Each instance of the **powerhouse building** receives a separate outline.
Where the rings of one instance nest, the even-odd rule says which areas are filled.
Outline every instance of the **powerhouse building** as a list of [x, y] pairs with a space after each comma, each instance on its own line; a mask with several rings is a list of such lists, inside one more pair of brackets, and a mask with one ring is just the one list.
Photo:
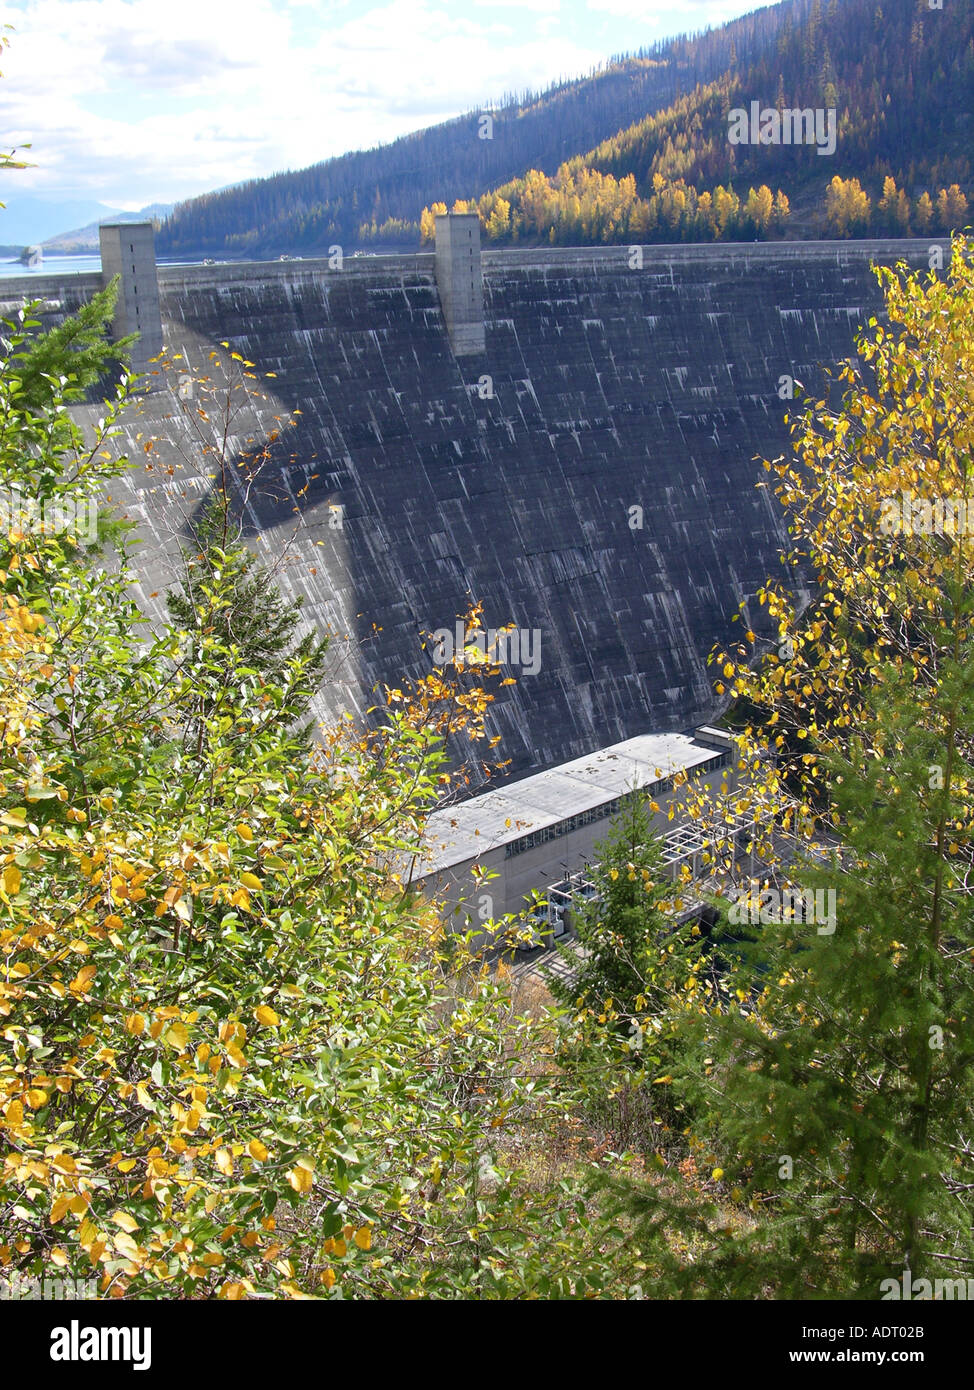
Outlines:
[[667, 808], [675, 790], [674, 780], [683, 773], [716, 791], [734, 777], [734, 741], [727, 732], [705, 725], [690, 733], [652, 733], [631, 738], [432, 813], [427, 824], [425, 856], [409, 866], [408, 877], [444, 904], [444, 916], [458, 929], [467, 929], [521, 910], [531, 892], [557, 884], [595, 860], [595, 844], [606, 837], [608, 819], [618, 811], [624, 796], [639, 789], [647, 792], [660, 807], [652, 826], [660, 832], [669, 827]]

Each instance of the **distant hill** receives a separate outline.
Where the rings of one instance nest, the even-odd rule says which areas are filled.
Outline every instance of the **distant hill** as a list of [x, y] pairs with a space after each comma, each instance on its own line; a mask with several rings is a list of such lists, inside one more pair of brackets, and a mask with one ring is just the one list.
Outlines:
[[21, 195], [15, 188], [4, 197], [6, 206], [0, 210], [0, 243], [20, 248], [30, 244], [42, 244], [66, 226], [78, 226], [84, 223], [108, 220], [118, 215], [117, 210], [100, 202], [88, 199], [54, 199], [28, 194]]
[[135, 212], [107, 212], [85, 226], [49, 237], [43, 243], [44, 252], [73, 253], [97, 252], [99, 248], [99, 225], [105, 221], [123, 222], [160, 221], [172, 212], [173, 204], [155, 203]]
[[[460, 201], [479, 209], [489, 236], [497, 242], [544, 239], [557, 244], [621, 240], [693, 240], [761, 235], [825, 235], [936, 230], [961, 218], [967, 205], [954, 197], [938, 211], [939, 190], [970, 194], [974, 63], [974, 17], [967, 3], [932, 10], [920, 0], [785, 0], [697, 36], [674, 38], [612, 61], [587, 77], [500, 105], [488, 130], [479, 111], [379, 147], [233, 187], [179, 204], [160, 229], [156, 245], [163, 256], [265, 256], [322, 252], [329, 246], [416, 247], [420, 240], [424, 208]], [[836, 153], [824, 158], [808, 146], [730, 144], [727, 113], [754, 101], [764, 108], [835, 108]], [[860, 180], [862, 197], [850, 183], [827, 213], [825, 192], [836, 177]], [[888, 176], [896, 187], [879, 207]], [[916, 203], [928, 191], [931, 211]]]

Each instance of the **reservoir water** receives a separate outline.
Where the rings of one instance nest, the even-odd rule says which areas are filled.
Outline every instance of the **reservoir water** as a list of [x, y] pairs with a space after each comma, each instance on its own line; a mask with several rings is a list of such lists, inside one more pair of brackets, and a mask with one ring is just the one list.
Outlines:
[[25, 266], [18, 258], [0, 260], [0, 277], [38, 276], [55, 274], [100, 272], [101, 268], [100, 256], [96, 254], [87, 255], [53, 256], [45, 257], [41, 263], [32, 267]]
[[[72, 255], [53, 255], [45, 256], [41, 263], [32, 267], [25, 266], [18, 258], [0, 258], [0, 278], [60, 275], [79, 273], [101, 273], [101, 259], [97, 253]], [[160, 260], [159, 265], [170, 264]], [[182, 264], [191, 264], [194, 262], [182, 262]]]

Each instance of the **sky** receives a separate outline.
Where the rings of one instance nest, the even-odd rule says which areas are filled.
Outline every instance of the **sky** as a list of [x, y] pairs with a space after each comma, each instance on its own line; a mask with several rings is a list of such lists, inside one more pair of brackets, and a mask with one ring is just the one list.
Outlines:
[[612, 55], [678, 32], [700, 30], [756, 8], [755, 0], [400, 0], [163, 0], [7, 0], [4, 17], [9, 26], [0, 82], [3, 148], [32, 145], [23, 155], [37, 167], [5, 176], [3, 198], [12, 210], [19, 193], [55, 199], [90, 199], [132, 211], [154, 202], [169, 202], [286, 168], [299, 168], [350, 149], [366, 148], [496, 101], [511, 91], [538, 90], [558, 79], [579, 76]]

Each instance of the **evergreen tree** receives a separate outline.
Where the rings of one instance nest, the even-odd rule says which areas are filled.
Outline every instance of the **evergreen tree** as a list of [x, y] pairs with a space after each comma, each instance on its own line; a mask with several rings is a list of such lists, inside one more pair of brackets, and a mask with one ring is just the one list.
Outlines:
[[577, 909], [577, 941], [582, 953], [563, 947], [558, 948], [573, 967], [570, 981], [552, 980], [552, 991], [558, 1000], [576, 1008], [589, 1007], [602, 1011], [612, 1003], [622, 1032], [627, 1033], [648, 987], [651, 963], [671, 928], [660, 904], [673, 896], [673, 885], [665, 879], [658, 842], [651, 832], [644, 798], [638, 793], [625, 797], [620, 810], [611, 822], [606, 839], [595, 846], [597, 858], [590, 877], [597, 895]]
[[[120, 370], [117, 381], [107, 379], [112, 364], [125, 366], [134, 334], [113, 343], [105, 335], [113, 314], [118, 285], [117, 277], [74, 315], [40, 333], [39, 302], [25, 303], [15, 319], [4, 319], [0, 336], [0, 375], [6, 395], [7, 415], [0, 443], [0, 477], [4, 491], [3, 503], [19, 528], [36, 534], [54, 527], [62, 531], [62, 544], [76, 551], [97, 550], [107, 540], [119, 546], [132, 525], [101, 505], [103, 476], [119, 476], [126, 467], [116, 459], [94, 467], [93, 450], [85, 444], [83, 431], [66, 406], [81, 401], [96, 383], [104, 385], [103, 421], [110, 435], [127, 395]], [[68, 495], [68, 481], [73, 475], [72, 516], [58, 516], [58, 508]]]
[[175, 627], [189, 636], [189, 650], [185, 659], [198, 684], [197, 708], [185, 728], [187, 742], [202, 745], [206, 720], [219, 712], [231, 693], [227, 686], [228, 665], [220, 654], [232, 649], [237, 654], [233, 669], [246, 668], [257, 685], [277, 688], [277, 718], [284, 726], [303, 719], [324, 675], [329, 640], [309, 632], [295, 642], [303, 596], [288, 605], [269, 572], [242, 540], [242, 525], [233, 517], [229, 496], [222, 488], [209, 499], [192, 524], [194, 547], [182, 548], [185, 570], [180, 588], [166, 595], [167, 608]]
[[53, 380], [66, 376], [63, 399], [76, 402], [114, 368], [127, 368], [130, 348], [138, 336], [134, 333], [113, 342], [107, 334], [114, 315], [120, 278], [116, 275], [109, 284], [97, 292], [72, 315], [53, 327], [25, 339], [8, 361], [8, 370], [20, 378], [18, 406], [36, 414], [46, 411], [53, 398]]
[[655, 1086], [669, 1069], [679, 1016], [705, 994], [700, 930], [695, 924], [675, 927], [671, 913], [683, 903], [685, 890], [672, 882], [663, 863], [659, 839], [652, 831], [645, 794], [635, 793], [626, 796], [605, 840], [597, 845], [598, 860], [591, 875], [596, 895], [577, 912], [577, 948], [558, 947], [569, 969], [565, 978], [550, 976], [550, 987], [555, 999], [569, 1011], [562, 1037], [561, 1062], [580, 1082], [589, 1112], [604, 1116], [609, 1100], [622, 1096], [617, 1124], [645, 1142], [648, 1134], [636, 1122], [640, 1113], [657, 1122], [674, 1114], [664, 1090]]
[[[909, 1267], [914, 1279], [966, 1277], [974, 1259], [969, 1194], [974, 1177], [974, 1149], [963, 1135], [974, 1105], [970, 1020], [974, 1014], [974, 907], [964, 882], [955, 826], [969, 819], [965, 798], [974, 767], [944, 740], [954, 719], [968, 730], [974, 721], [974, 681], [966, 651], [940, 673], [941, 735], [918, 724], [909, 688], [890, 675], [878, 687], [874, 718], [862, 724], [847, 757], [833, 760], [834, 811], [844, 828], [841, 850], [829, 865], [805, 865], [801, 877], [808, 906], [835, 892], [833, 918], [803, 921], [786, 909], [762, 927], [760, 948], [767, 969], [759, 976], [742, 966], [732, 981], [734, 1008], [687, 1019], [674, 1060], [674, 1091], [694, 1116], [695, 1146], [721, 1183], [709, 1201], [660, 1183], [614, 1185], [622, 1208], [636, 1224], [635, 1242], [661, 1263], [674, 1294], [714, 1297], [807, 1297], [878, 1298], [884, 1281]], [[692, 1265], [670, 1254], [673, 1233], [697, 1241]]]

